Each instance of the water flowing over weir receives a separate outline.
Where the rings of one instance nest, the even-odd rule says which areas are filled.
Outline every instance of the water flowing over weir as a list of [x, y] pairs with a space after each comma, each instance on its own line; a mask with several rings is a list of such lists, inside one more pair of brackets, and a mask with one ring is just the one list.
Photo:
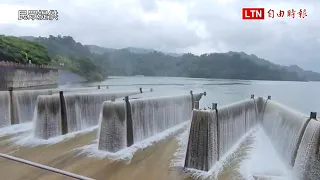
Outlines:
[[187, 167], [207, 171], [225, 154], [233, 147], [242, 136], [258, 123], [257, 118], [257, 108], [255, 99], [248, 100], [232, 104], [218, 109], [201, 111], [197, 110], [193, 110], [193, 116], [189, 135], [189, 139], [185, 163], [185, 167]]
[[[4, 91], [0, 91], [0, 112], [5, 115], [5, 119], [0, 119], [0, 127], [8, 126], [14, 124], [18, 124], [32, 121], [36, 104], [37, 102], [37, 97], [41, 95], [48, 95], [59, 92], [59, 89], [43, 89], [39, 90], [22, 90]], [[64, 91], [86, 91], [90, 89], [92, 90], [94, 88], [70, 88], [72, 89], [67, 89]]]
[[228, 152], [237, 142], [240, 138], [254, 126], [257, 124], [257, 116], [256, 112], [257, 110], [254, 98], [245, 101], [233, 104], [223, 107], [218, 110], [219, 133], [220, 140], [219, 141], [219, 152], [220, 156], [221, 156]]
[[187, 155], [185, 162], [186, 167], [189, 167], [201, 170], [208, 171], [218, 159], [217, 138], [218, 133], [216, 128], [217, 124], [216, 111], [206, 110], [208, 111], [193, 110], [193, 115], [191, 124]]
[[126, 114], [126, 104], [123, 100], [119, 102], [104, 102], [102, 107], [103, 107], [101, 111], [102, 111], [100, 119], [101, 119], [99, 131], [99, 149], [104, 150], [106, 150], [110, 152], [115, 152], [127, 146], [127, 131], [126, 123], [127, 119]]
[[183, 96], [167, 97], [159, 98], [141, 99], [137, 99], [130, 101], [132, 118], [133, 128], [133, 135], [135, 143], [143, 140], [148, 138], [173, 126], [183, 122], [191, 119], [192, 107], [191, 95], [185, 95]]
[[42, 90], [25, 90], [13, 91], [14, 107], [14, 118], [16, 123], [20, 123], [29, 122], [33, 119], [34, 111], [36, 105], [37, 99], [38, 96], [43, 95], [47, 95], [58, 92], [58, 90], [50, 89], [46, 89]]
[[304, 116], [304, 115], [290, 109], [273, 101], [268, 101], [263, 114], [262, 126], [272, 142], [276, 150], [277, 150], [285, 164], [291, 167], [294, 165], [295, 154], [298, 147], [299, 139], [303, 134], [305, 127], [309, 121], [308, 122], [308, 117]]
[[99, 150], [102, 150], [112, 152], [116, 152], [135, 143], [142, 141], [164, 131], [169, 128], [191, 119], [192, 107], [193, 102], [192, 99], [192, 95], [179, 95], [181, 96], [149, 98], [135, 99], [124, 102], [112, 102], [104, 103], [102, 111], [102, 115], [100, 120], [99, 141]]
[[10, 96], [8, 91], [0, 91], [0, 123], [0, 128], [2, 127], [9, 126], [11, 124], [10, 107]]
[[239, 139], [249, 132], [254, 126], [259, 124], [266, 133], [269, 138], [271, 143], [279, 156], [290, 171], [292, 176], [290, 179], [299, 180], [320, 179], [320, 157], [319, 153], [320, 137], [320, 122], [310, 117], [305, 116], [269, 99], [258, 98], [232, 104], [224, 107], [212, 110], [194, 110], [190, 130], [186, 156], [185, 157], [185, 163], [184, 167], [206, 171], [210, 170], [217, 161], [221, 161], [221, 158], [230, 153], [229, 151], [238, 143]]
[[45, 139], [49, 139], [47, 138], [57, 136], [61, 134], [61, 108], [60, 104], [59, 97], [58, 95], [42, 95], [38, 97], [37, 101], [37, 105], [35, 111], [35, 115], [34, 117], [38, 119], [42, 119], [42, 121], [35, 121], [36, 125], [34, 130], [35, 136], [39, 137], [43, 137]]
[[[65, 97], [67, 104], [66, 109], [67, 107], [67, 116], [69, 128], [69, 132], [72, 132], [94, 126], [98, 124], [99, 116], [102, 104], [105, 101], [114, 101], [118, 98], [134, 95], [141, 93], [138, 91], [125, 91], [123, 92], [108, 92], [90, 93], [86, 93], [66, 94]], [[70, 116], [69, 114], [70, 111]]]
[[320, 177], [320, 168], [319, 147], [320, 126], [320, 122], [312, 119], [308, 124], [305, 131], [300, 144], [299, 147], [295, 163], [293, 170], [295, 177], [300, 180], [318, 180]]
[[[36, 129], [35, 136], [39, 138], [46, 139], [54, 137], [62, 134], [61, 130], [63, 127], [61, 126], [63, 121], [66, 121], [68, 133], [77, 131], [85, 129], [94, 126], [98, 125], [98, 123], [101, 107], [103, 102], [112, 100], [113, 101], [118, 98], [132, 95], [140, 93], [139, 91], [126, 91], [124, 92], [106, 92], [84, 93], [85, 92], [78, 93], [70, 92], [65, 94], [64, 96], [66, 111], [66, 119], [62, 119], [61, 112], [59, 111], [60, 117], [58, 115], [56, 120], [49, 123], [45, 123], [47, 122], [46, 116], [55, 116], [55, 112], [50, 109], [43, 109], [40, 104], [37, 107], [37, 113], [35, 113], [34, 121], [35, 129]], [[58, 102], [61, 109], [60, 100], [60, 96], [57, 94], [49, 96], [39, 96], [37, 103], [42, 103], [42, 99], [46, 99], [47, 104], [50, 104]], [[54, 128], [59, 130], [57, 134], [52, 133], [47, 136], [43, 136], [43, 133], [39, 133], [49, 128]]]

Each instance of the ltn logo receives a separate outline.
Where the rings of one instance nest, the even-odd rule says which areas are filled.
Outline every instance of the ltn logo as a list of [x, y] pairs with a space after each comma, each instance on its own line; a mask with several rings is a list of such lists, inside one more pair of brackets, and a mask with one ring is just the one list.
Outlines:
[[245, 20], [262, 20], [264, 19], [264, 15], [265, 13], [264, 8], [242, 8], [242, 19]]

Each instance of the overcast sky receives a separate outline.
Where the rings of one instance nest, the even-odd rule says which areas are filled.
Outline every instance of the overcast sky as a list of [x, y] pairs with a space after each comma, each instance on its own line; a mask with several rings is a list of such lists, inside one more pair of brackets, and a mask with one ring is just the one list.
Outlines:
[[[92, 44], [112, 48], [122, 48], [130, 46], [155, 49], [163, 51], [180, 53], [189, 52], [196, 54], [215, 52], [242, 51], [264, 58], [276, 63], [285, 65], [296, 64], [304, 68], [320, 72], [320, 0], [267, 0], [177, 0], [73, 0], [0, 0], [0, 33], [21, 36], [29, 36], [68, 35], [73, 36], [75, 40], [85, 44]], [[242, 21], [241, 12], [242, 7], [261, 7], [277, 11], [293, 9], [297, 10], [302, 9], [307, 9], [307, 17], [303, 19], [297, 17], [293, 19], [286, 16], [282, 18], [268, 18], [263, 21]], [[59, 21], [18, 21], [18, 11], [22, 9], [28, 10], [39, 9], [53, 9], [59, 11]]]

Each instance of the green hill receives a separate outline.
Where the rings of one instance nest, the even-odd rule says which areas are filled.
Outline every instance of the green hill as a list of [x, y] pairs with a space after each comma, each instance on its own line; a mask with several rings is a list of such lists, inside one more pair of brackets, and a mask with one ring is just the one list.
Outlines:
[[48, 54], [47, 49], [38, 43], [36, 42], [32, 42], [17, 37], [0, 35], [0, 58], [1, 60], [10, 61], [23, 64], [27, 64], [29, 59], [34, 64], [42, 65], [46, 65], [51, 63], [52, 61]]
[[106, 48], [94, 45], [84, 45], [75, 41], [72, 37], [68, 36], [33, 37], [27, 36], [26, 39], [35, 41], [47, 48], [49, 56], [53, 58], [53, 63], [64, 63], [66, 68], [85, 76], [91, 80], [102, 80], [106, 75], [125, 76], [137, 75], [154, 76], [178, 76], [183, 77], [206, 78], [240, 79], [253, 80], [269, 80], [292, 81], [320, 81], [320, 74], [315, 72], [306, 71], [296, 66], [282, 66], [260, 58], [254, 55], [249, 55], [243, 52], [213, 53], [207, 54], [203, 54], [199, 56], [189, 53], [180, 55], [176, 54], [173, 55], [149, 49], [145, 49], [132, 47], [120, 49], [116, 49]]
[[51, 57], [52, 61], [51, 63], [57, 65], [64, 64], [64, 68], [80, 75], [90, 81], [100, 81], [105, 79], [107, 75], [106, 70], [100, 67], [95, 63], [94, 58], [98, 59], [97, 55], [91, 52], [89, 48], [76, 41], [70, 36], [58, 36], [56, 37], [51, 35], [48, 37], [34, 37], [28, 36], [20, 37], [31, 41], [28, 42], [39, 44], [46, 48], [50, 57]]

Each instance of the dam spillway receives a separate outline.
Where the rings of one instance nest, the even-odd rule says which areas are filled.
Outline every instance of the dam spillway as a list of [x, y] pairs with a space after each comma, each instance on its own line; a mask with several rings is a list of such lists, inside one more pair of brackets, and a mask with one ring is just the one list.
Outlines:
[[83, 91], [96, 90], [96, 88], [71, 88], [67, 89], [51, 89], [29, 90], [20, 90], [4, 91], [0, 91], [0, 111], [5, 117], [0, 119], [0, 127], [3, 127], [15, 124], [30, 122], [33, 120], [34, 112], [36, 105], [37, 97], [41, 95], [48, 95], [56, 93], [60, 91], [70, 92], [75, 91]]
[[[187, 122], [191, 119], [188, 131], [188, 142], [184, 162], [185, 169], [197, 169], [201, 171], [209, 172], [215, 165], [223, 162], [226, 157], [252, 129], [258, 126], [263, 129], [283, 163], [289, 168], [296, 179], [318, 179], [319, 165], [318, 154], [320, 125], [317, 120], [294, 111], [270, 99], [256, 98], [206, 110], [192, 109], [193, 104], [191, 95], [172, 96], [134, 99], [128, 94], [122, 94], [120, 98], [113, 98], [101, 101], [99, 109], [98, 105], [89, 105], [85, 108], [97, 108], [99, 112], [89, 115], [84, 112], [84, 116], [91, 117], [95, 116], [100, 129], [89, 133], [90, 138], [86, 141], [87, 135], [76, 136], [67, 141], [45, 146], [35, 147], [25, 150], [23, 146], [19, 146], [19, 150], [11, 149], [7, 151], [5, 146], [0, 144], [0, 152], [14, 152], [14, 155], [49, 165], [56, 165], [56, 167], [98, 179], [109, 177], [116, 180], [114, 173], [121, 179], [131, 178], [122, 173], [129, 169], [130, 175], [139, 174], [140, 165], [145, 164], [143, 168], [145, 175], [139, 179], [155, 177], [151, 168], [161, 168], [161, 172], [157, 174], [160, 179], [184, 179], [179, 175], [172, 177], [166, 176], [163, 167], [155, 163], [165, 158], [166, 162], [172, 158], [173, 150], [168, 157], [162, 153], [168, 153], [168, 149], [173, 140], [167, 140], [171, 143], [162, 143], [141, 150], [138, 157], [125, 166], [111, 163], [105, 159], [94, 160], [88, 156], [76, 154], [74, 150], [94, 141], [101, 151], [117, 152], [130, 146], [128, 142], [128, 131], [132, 134], [132, 145], [142, 142], [148, 138], [156, 136], [163, 131], [177, 124]], [[33, 131], [38, 132], [37, 136], [48, 141], [61, 135], [61, 108], [58, 94], [54, 93], [50, 95], [39, 95], [37, 101], [33, 119], [37, 116], [39, 125], [33, 127]], [[66, 106], [75, 107], [66, 111], [74, 113], [69, 117], [74, 117], [82, 113], [77, 113], [78, 106], [72, 106], [78, 102], [91, 102], [85, 97], [83, 101], [78, 101], [74, 98], [68, 103], [67, 96], [74, 94], [89, 94], [81, 93], [66, 92], [64, 95]], [[73, 121], [72, 124], [68, 123], [68, 132], [71, 127], [75, 132], [88, 127], [95, 120], [89, 120], [85, 126], [80, 126], [81, 122]], [[92, 168], [95, 173], [88, 173], [85, 167], [88, 167], [88, 162]], [[132, 124], [131, 132], [127, 124], [131, 118]], [[76, 146], [72, 145], [78, 141], [83, 144]], [[42, 173], [38, 173], [39, 177], [48, 177]], [[23, 177], [36, 177], [36, 175], [25, 175]], [[41, 161], [40, 157], [51, 160]], [[30, 149], [39, 150], [33, 153]], [[128, 103], [130, 107], [130, 113], [128, 113]], [[56, 163], [63, 160], [64, 164]], [[28, 155], [22, 155], [24, 150]], [[153, 156], [159, 153], [163, 156]], [[108, 172], [103, 168], [108, 166]], [[45, 114], [52, 114], [46, 118]], [[149, 157], [153, 157], [148, 160], [143, 159]], [[168, 172], [170, 169], [167, 163]], [[51, 149], [56, 149], [56, 153]], [[147, 171], [151, 171], [148, 176]], [[129, 96], [126, 100], [125, 95]], [[79, 156], [82, 158], [74, 158]]]
[[0, 91], [0, 112], [1, 116], [0, 119], [0, 128], [2, 127], [9, 126], [11, 123], [11, 119], [10, 108], [9, 103], [10, 105], [10, 95], [8, 91]]
[[99, 144], [99, 149], [102, 150], [112, 152], [116, 152], [135, 143], [138, 143], [170, 128], [181, 123], [191, 119], [193, 100], [192, 102], [193, 96], [197, 96], [199, 101], [202, 95], [200, 94], [189, 94], [185, 95], [151, 98], [145, 98], [129, 100], [127, 98], [125, 102], [105, 102], [102, 109], [102, 114], [100, 117]]
[[194, 110], [190, 130], [188, 144], [185, 159], [184, 167], [196, 169], [203, 171], [208, 171], [227, 154], [231, 151], [241, 138], [253, 128], [258, 125], [265, 131], [277, 153], [286, 167], [292, 171], [292, 175], [291, 179], [303, 180], [308, 179], [320, 179], [320, 166], [318, 156], [320, 139], [319, 134], [320, 123], [313, 117], [308, 117], [269, 99], [257, 98], [243, 101], [219, 108], [211, 110]]
[[[136, 94], [140, 94], [140, 91], [126, 91], [122, 92], [95, 92], [91, 93], [79, 92], [70, 92], [63, 95], [63, 93], [50, 95], [43, 95], [38, 97], [37, 102], [36, 112], [37, 112], [34, 116], [34, 125], [36, 130], [34, 135], [39, 138], [44, 139], [55, 137], [59, 135], [63, 135], [64, 133], [62, 129], [66, 127], [66, 133], [69, 133], [82, 130], [90, 127], [98, 125], [99, 116], [102, 104], [105, 101], [114, 101], [119, 98]], [[41, 132], [46, 132], [47, 128], [57, 133], [51, 134], [44, 134]], [[49, 117], [56, 117], [55, 121], [50, 121]], [[45, 104], [50, 107], [57, 107], [55, 108], [43, 108]], [[65, 114], [62, 113], [62, 107], [65, 106]], [[63, 101], [62, 103], [61, 98]]]

